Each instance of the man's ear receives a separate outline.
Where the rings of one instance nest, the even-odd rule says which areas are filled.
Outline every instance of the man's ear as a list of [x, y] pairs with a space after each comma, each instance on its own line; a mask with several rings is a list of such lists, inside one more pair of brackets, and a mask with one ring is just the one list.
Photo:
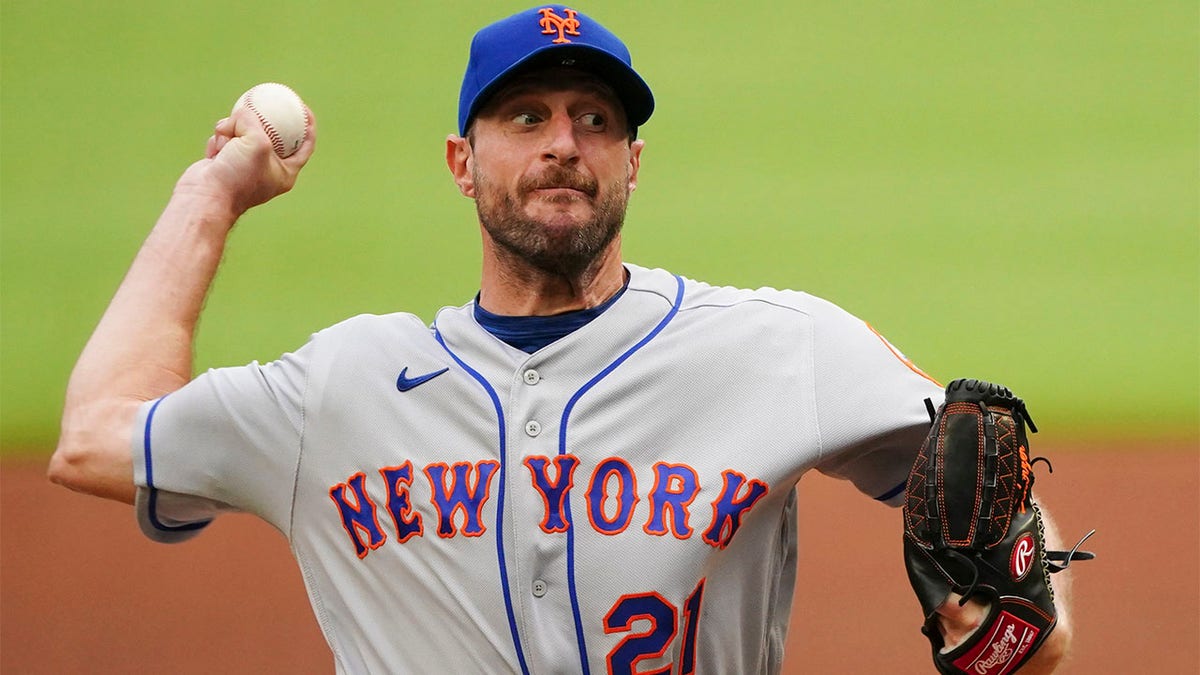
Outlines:
[[446, 159], [447, 165], [461, 194], [470, 198], [475, 198], [475, 188], [472, 169], [473, 157], [473, 151], [467, 138], [452, 134], [447, 137], [446, 146]]
[[630, 170], [628, 184], [628, 189], [631, 193], [636, 190], [640, 165], [640, 156], [645, 144], [644, 139], [637, 139], [630, 144]]

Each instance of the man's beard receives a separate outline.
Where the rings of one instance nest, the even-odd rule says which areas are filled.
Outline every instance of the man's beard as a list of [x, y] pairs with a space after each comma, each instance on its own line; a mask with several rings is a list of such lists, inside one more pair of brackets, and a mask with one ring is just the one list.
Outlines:
[[[477, 190], [476, 205], [480, 222], [493, 241], [504, 251], [539, 270], [550, 274], [573, 277], [584, 273], [620, 232], [629, 198], [621, 183], [612, 184], [599, 198], [600, 191], [596, 181], [564, 167], [555, 166], [536, 177], [523, 179], [519, 182], [516, 195], [509, 193], [494, 194], [489, 182], [476, 168], [473, 178]], [[531, 194], [535, 189], [556, 187], [576, 189], [593, 199], [594, 213], [589, 220], [564, 228], [557, 228], [525, 216], [520, 198]]]

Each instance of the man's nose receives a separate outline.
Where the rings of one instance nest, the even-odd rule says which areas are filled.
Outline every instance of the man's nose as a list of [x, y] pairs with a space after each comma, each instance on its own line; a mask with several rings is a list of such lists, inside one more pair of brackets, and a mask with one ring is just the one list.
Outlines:
[[578, 160], [579, 149], [573, 120], [567, 114], [554, 114], [546, 127], [546, 138], [542, 156], [544, 160], [565, 164], [569, 164]]

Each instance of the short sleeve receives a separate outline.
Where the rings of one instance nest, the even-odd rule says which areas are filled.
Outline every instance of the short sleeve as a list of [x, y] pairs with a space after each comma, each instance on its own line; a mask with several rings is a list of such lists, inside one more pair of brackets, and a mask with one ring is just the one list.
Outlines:
[[942, 386], [918, 368], [894, 346], [864, 321], [831, 304], [822, 302], [814, 327], [814, 367], [818, 424], [821, 438], [822, 458], [817, 468], [824, 474], [851, 481], [862, 493], [893, 506], [901, 504], [907, 474], [931, 423], [924, 401], [928, 397], [937, 406], [943, 397]]
[[157, 541], [172, 542], [188, 539], [222, 511], [241, 511], [256, 514], [287, 535], [301, 444], [306, 377], [313, 350], [313, 343], [266, 366], [255, 362], [243, 367], [215, 369], [201, 375], [180, 390], [140, 406], [135, 425], [132, 449], [138, 520], [144, 534]]

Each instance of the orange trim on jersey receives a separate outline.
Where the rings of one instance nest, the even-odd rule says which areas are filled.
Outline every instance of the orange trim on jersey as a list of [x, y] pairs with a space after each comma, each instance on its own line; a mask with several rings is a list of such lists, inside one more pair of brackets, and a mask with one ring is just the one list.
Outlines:
[[[591, 477], [586, 495], [588, 517], [594, 531], [610, 536], [622, 533], [632, 520], [636, 506], [640, 499], [637, 492], [637, 477], [631, 465], [620, 457], [609, 457], [598, 464]], [[622, 489], [616, 494], [617, 512], [611, 520], [606, 517], [604, 505], [608, 498], [607, 484], [610, 476], [615, 474], [621, 483], [621, 487], [625, 488], [625, 476], [618, 467], [612, 465], [618, 463], [623, 466], [631, 484], [628, 490]], [[598, 528], [594, 514], [609, 527], [617, 529], [610, 530]], [[626, 492], [632, 494], [632, 503], [626, 509], [624, 496]], [[597, 489], [597, 478], [601, 480], [598, 487], [598, 500], [593, 500], [593, 494]]]
[[[690, 513], [689, 507], [699, 494], [700, 488], [698, 472], [687, 464], [672, 464], [660, 461], [654, 465], [655, 483], [648, 497], [650, 504], [650, 515], [642, 530], [649, 535], [664, 536], [668, 530], [667, 520], [670, 515], [670, 530], [674, 537], [681, 540], [690, 538], [694, 531], [689, 525]], [[689, 496], [687, 479], [675, 471], [685, 471], [690, 473], [692, 490]], [[660, 520], [659, 527], [651, 528], [656, 520]], [[665, 496], [660, 502], [657, 496]]]
[[[546, 533], [566, 532], [570, 526], [570, 515], [567, 511], [565, 502], [574, 485], [572, 476], [580, 460], [576, 456], [569, 454], [557, 455], [552, 461], [549, 457], [540, 455], [527, 457], [522, 463], [530, 470], [532, 485], [542, 498], [545, 506], [544, 515], [540, 527]], [[552, 462], [557, 470], [556, 480], [552, 482], [548, 477], [547, 465]], [[543, 484], [558, 494], [556, 505], [552, 505]], [[551, 525], [552, 515], [556, 517], [557, 522]], [[566, 481], [565, 487], [560, 487], [565, 477]], [[564, 471], [563, 463], [569, 463]]]
[[945, 388], [942, 384], [927, 374], [918, 367], [909, 359], [891, 344], [883, 335], [867, 322], [863, 323], [876, 337], [878, 337], [889, 351], [908, 368], [918, 375], [934, 384], [940, 388]]
[[[722, 470], [723, 486], [720, 496], [712, 503], [713, 521], [702, 537], [705, 542], [716, 548], [725, 549], [740, 528], [743, 516], [753, 508], [760, 499], [767, 495], [770, 489], [767, 483], [757, 479], [749, 479], [746, 475], [732, 469]], [[738, 492], [745, 488], [743, 496], [739, 498]], [[727, 511], [722, 511], [722, 506], [728, 507]], [[736, 485], [732, 485], [732, 479], [736, 479]]]
[[703, 600], [703, 592], [707, 577], [703, 577], [698, 583], [692, 592], [685, 601], [682, 609], [683, 619], [683, 641], [680, 649], [679, 668], [680, 675], [695, 675], [695, 663], [696, 643]]
[[[471, 469], [473, 465], [468, 462], [455, 462], [452, 467], [443, 462], [432, 463], [426, 466], [424, 470], [431, 487], [431, 502], [439, 515], [438, 537], [451, 538], [457, 534], [459, 530], [454, 522], [454, 514], [461, 509], [463, 517], [462, 535], [470, 537], [479, 537], [487, 531], [482, 516], [482, 508], [490, 497], [490, 482], [500, 464], [494, 460], [482, 460], [475, 464], [476, 478], [474, 486], [471, 485]], [[460, 476], [464, 484], [462, 489], [467, 498], [455, 500], [454, 493], [459, 484]], [[448, 491], [444, 479], [447, 472], [452, 474], [452, 484]], [[474, 519], [467, 507], [467, 500], [474, 501]], [[442, 469], [440, 476], [436, 479], [431, 471], [434, 467]], [[449, 513], [443, 513], [441, 502], [445, 502], [450, 508]], [[477, 497], [482, 481], [484, 492], [482, 497]], [[477, 531], [471, 531], [472, 520], [477, 527]], [[443, 529], [443, 524], [447, 527], [448, 531]]]
[[[330, 488], [329, 495], [338, 510], [342, 526], [355, 544], [356, 554], [359, 559], [364, 559], [370, 550], [376, 550], [386, 542], [387, 536], [379, 524], [377, 516], [377, 507], [365, 490], [365, 473], [360, 471], [349, 477], [346, 482], [336, 484]], [[347, 510], [361, 517], [365, 508], [368, 511], [375, 527], [375, 534], [358, 518], [348, 517]], [[347, 487], [355, 496], [353, 505], [346, 497]], [[360, 528], [367, 537], [366, 546], [359, 534]], [[380, 538], [375, 542], [376, 532]]]
[[[635, 675], [670, 675], [673, 665], [645, 673], [638, 673], [637, 666], [643, 660], [659, 658], [665, 655], [678, 633], [677, 608], [656, 591], [645, 593], [629, 594], [621, 595], [603, 619], [603, 626], [606, 634], [629, 632], [606, 656], [607, 672], [614, 675], [628, 672]], [[664, 610], [668, 610], [671, 619], [670, 634], [664, 638], [656, 635], [660, 632], [660, 624], [654, 614], [647, 612], [633, 613], [623, 619], [623, 624], [613, 618], [613, 614], [628, 601], [636, 601], [655, 599]], [[628, 642], [630, 647], [637, 649], [637, 655], [630, 659], [627, 670], [616, 663], [615, 659], [625, 651]], [[656, 652], [645, 652], [635, 643], [648, 641], [653, 635], [656, 643], [661, 641], [661, 648]], [[632, 633], [634, 621], [645, 620], [650, 624], [648, 631]]]
[[411, 486], [413, 475], [411, 460], [406, 460], [402, 465], [380, 468], [379, 471], [383, 478], [388, 491], [386, 507], [395, 524], [399, 544], [403, 543], [415, 536], [423, 536], [423, 520], [421, 514], [414, 510], [410, 491], [402, 485]]

